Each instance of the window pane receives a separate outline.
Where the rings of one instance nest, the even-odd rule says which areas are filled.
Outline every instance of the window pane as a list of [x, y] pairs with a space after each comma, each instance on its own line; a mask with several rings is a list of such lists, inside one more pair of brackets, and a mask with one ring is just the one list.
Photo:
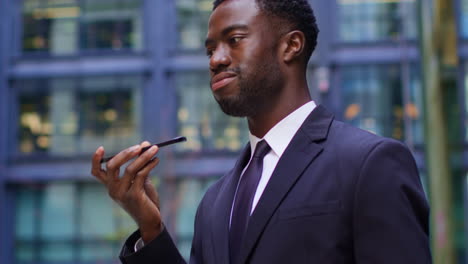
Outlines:
[[142, 22], [140, 6], [141, 0], [111, 0], [89, 1], [66, 0], [48, 1], [25, 0], [23, 4], [23, 52], [38, 52], [55, 55], [74, 54], [81, 50], [94, 50], [99, 49], [114, 50], [127, 49], [142, 50]]
[[80, 14], [80, 10], [76, 2], [72, 0], [64, 1], [47, 1], [25, 0], [23, 6], [23, 51], [38, 51], [47, 52], [53, 54], [68, 54], [76, 51], [77, 25], [77, 18]]
[[80, 237], [83, 239], [104, 238], [111, 239], [113, 234], [116, 230], [116, 224], [113, 215], [113, 207], [114, 205], [112, 201], [108, 196], [104, 187], [97, 184], [82, 186], [80, 194], [81, 213], [80, 218]]
[[84, 1], [83, 8], [81, 46], [82, 49], [132, 49], [139, 50], [142, 48], [141, 33], [142, 29], [141, 24], [141, 20], [140, 1], [135, 0], [131, 1], [127, 0], [111, 0], [89, 1]]
[[[75, 226], [76, 212], [75, 208], [76, 196], [75, 194], [76, 190], [75, 186], [69, 183], [51, 183], [45, 187], [42, 194], [41, 205], [40, 230], [40, 237], [43, 239], [72, 239], [75, 234]], [[61, 247], [58, 245], [50, 245], [50, 247]]]
[[18, 152], [23, 153], [30, 153], [45, 152], [53, 154], [68, 154], [93, 152], [97, 147], [102, 145], [109, 151], [116, 151], [134, 144], [139, 140], [140, 104], [141, 77], [135, 76], [103, 76], [78, 79], [71, 78], [26, 80], [18, 81], [17, 86], [19, 93], [18, 97], [19, 111], [19, 139]]
[[222, 150], [239, 151], [248, 141], [248, 131], [246, 119], [230, 117], [223, 113], [215, 100], [209, 87], [208, 74], [201, 72], [199, 73], [179, 73], [175, 75], [178, 104], [178, 111], [179, 133], [187, 137], [187, 143], [177, 145], [179, 150]]
[[381, 41], [384, 40], [395, 40], [401, 37], [412, 38], [416, 37], [416, 0], [375, 1], [357, 0], [338, 0], [339, 9], [338, 13], [339, 21], [339, 26], [338, 39], [343, 42]]
[[109, 198], [104, 187], [98, 183], [58, 183], [54, 182], [43, 185], [24, 185], [19, 187], [16, 193], [16, 211], [15, 250], [14, 254], [18, 263], [28, 263], [28, 261], [43, 261], [40, 263], [61, 263], [70, 261], [66, 263], [82, 263], [78, 261], [93, 263], [99, 261], [109, 263], [116, 259], [124, 239], [137, 228], [133, 220]]
[[[465, 118], [467, 118], [468, 114], [468, 72], [466, 69], [468, 69], [468, 62], [465, 62], [465, 84], [464, 82], [465, 92], [465, 114]], [[465, 136], [465, 140], [468, 141], [468, 119], [466, 119], [465, 122], [465, 131], [466, 135]]]
[[30, 263], [30, 262], [35, 260], [35, 252], [33, 243], [29, 242], [17, 242], [15, 246], [15, 257], [18, 263]]
[[[50, 118], [50, 95], [46, 83], [42, 80], [32, 81], [24, 81], [19, 84], [22, 88], [18, 96], [19, 106], [19, 151], [23, 153], [38, 152], [44, 152], [48, 150], [49, 146], [50, 138], [52, 131], [52, 126]], [[44, 89], [34, 89], [38, 86]]]
[[403, 140], [404, 136], [404, 119], [402, 89], [400, 77], [399, 67], [395, 66], [382, 67], [374, 66], [352, 66], [343, 68], [343, 78], [341, 81], [342, 97], [344, 108], [343, 116], [347, 122], [361, 128], [383, 136], [392, 137], [396, 139]]
[[460, 21], [461, 25], [460, 25], [462, 37], [467, 38], [468, 36], [468, 0], [461, 0], [461, 17]]
[[[119, 251], [116, 250], [116, 246], [113, 246], [113, 243], [106, 242], [99, 243], [84, 243], [79, 246], [79, 259], [82, 261], [87, 261], [91, 263], [96, 263], [96, 261], [101, 261], [115, 259], [118, 255]], [[122, 242], [118, 243], [121, 245]]]
[[207, 33], [208, 21], [212, 8], [212, 0], [176, 0], [177, 10], [177, 15], [179, 38], [179, 48], [189, 50], [199, 50], [204, 48], [204, 43]]
[[32, 241], [35, 237], [35, 224], [38, 220], [36, 208], [36, 200], [38, 196], [34, 188], [24, 188], [19, 190], [16, 197], [16, 209], [15, 226], [15, 230], [16, 238], [20, 240], [25, 240]]
[[[410, 101], [405, 104], [405, 113], [410, 121], [410, 131], [412, 139], [412, 142], [419, 144], [424, 144], [424, 110], [423, 108], [424, 104], [424, 100], [421, 80], [420, 71], [417, 67], [410, 67], [413, 68], [417, 68], [417, 70], [411, 70], [410, 77], [410, 95], [409, 99]], [[405, 137], [408, 138], [408, 135]]]
[[68, 242], [67, 243], [61, 242], [49, 242], [41, 245], [39, 252], [39, 255], [40, 259], [46, 263], [55, 262], [68, 261], [72, 261], [74, 257], [72, 243]]
[[177, 180], [167, 179], [163, 182], [162, 186], [157, 189], [160, 191], [161, 206], [163, 206], [162, 211], [167, 212], [164, 216], [166, 225], [169, 226], [170, 230], [174, 230], [174, 238], [179, 249], [182, 255], [185, 259], [189, 258], [194, 229], [194, 222], [197, 208], [208, 187], [212, 185], [216, 178], [205, 179], [183, 179]]

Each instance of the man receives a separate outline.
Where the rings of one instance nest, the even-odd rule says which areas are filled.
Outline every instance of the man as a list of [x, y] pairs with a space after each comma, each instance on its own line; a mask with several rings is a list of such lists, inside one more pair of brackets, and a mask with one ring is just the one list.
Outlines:
[[[222, 110], [229, 115], [247, 117], [250, 133], [250, 143], [243, 151], [235, 167], [209, 189], [201, 202], [197, 211], [190, 263], [224, 264], [253, 263], [364, 263], [431, 263], [428, 234], [428, 207], [413, 158], [407, 148], [397, 141], [379, 137], [337, 121], [322, 106], [315, 106], [309, 95], [306, 79], [307, 63], [315, 47], [318, 31], [313, 13], [306, 0], [217, 0], [210, 18], [206, 49], [210, 59], [211, 89]], [[157, 194], [147, 177], [158, 161], [154, 156], [158, 150], [154, 147], [140, 155], [141, 148], [150, 144], [146, 142], [121, 152], [108, 162], [105, 171], [98, 163], [105, 153], [101, 146], [93, 157], [93, 175], [107, 186], [110, 196], [134, 218], [140, 228], [126, 242], [121, 253], [122, 263], [185, 263], [162, 223]], [[120, 179], [119, 172], [121, 166], [136, 156]]]

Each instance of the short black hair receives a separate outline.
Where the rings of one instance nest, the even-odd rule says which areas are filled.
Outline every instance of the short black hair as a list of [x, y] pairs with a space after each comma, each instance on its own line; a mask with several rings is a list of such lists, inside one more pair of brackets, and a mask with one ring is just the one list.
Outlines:
[[[319, 31], [314, 13], [310, 5], [307, 0], [255, 0], [259, 10], [268, 15], [271, 15], [286, 21], [290, 22], [291, 30], [298, 30], [304, 33], [306, 39], [305, 52], [304, 54], [307, 64], [317, 44], [317, 39]], [[227, 0], [215, 0], [213, 3], [213, 11], [221, 4]]]

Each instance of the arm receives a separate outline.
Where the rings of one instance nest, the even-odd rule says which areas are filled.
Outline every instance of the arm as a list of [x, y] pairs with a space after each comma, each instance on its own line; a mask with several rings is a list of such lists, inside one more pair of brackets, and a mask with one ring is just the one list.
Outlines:
[[144, 263], [173, 264], [184, 264], [186, 263], [180, 254], [173, 241], [166, 229], [162, 229], [164, 230], [152, 241], [147, 244], [142, 248], [136, 252], [133, 251], [133, 248], [136, 242], [141, 236], [139, 231], [137, 231], [130, 236], [125, 243], [120, 253], [120, 259], [123, 264], [129, 264], [133, 263], [137, 264]]
[[354, 208], [353, 225], [356, 263], [362, 264], [373, 263], [387, 263], [414, 264], [431, 263], [431, 258], [429, 240], [429, 209], [414, 160], [409, 150], [400, 143], [392, 140], [385, 140], [374, 147], [363, 162], [357, 182], [354, 200]]
[[[136, 242], [141, 236], [138, 230], [128, 238], [120, 253], [121, 262], [125, 264], [130, 263], [148, 263], [156, 259], [158, 264], [184, 264], [186, 263], [180, 254], [166, 229], [164, 229], [160, 235], [136, 252], [133, 249]], [[202, 244], [201, 237], [202, 231], [201, 220], [202, 202], [199, 206], [196, 214], [195, 223], [195, 229], [191, 252], [190, 264], [199, 264], [203, 263], [201, 244]]]
[[[131, 147], [121, 152], [108, 161], [104, 170], [101, 167], [100, 161], [104, 155], [104, 150], [101, 146], [95, 153], [92, 160], [92, 173], [100, 182], [104, 184], [111, 198], [117, 203], [134, 219], [140, 229], [128, 239], [126, 244], [123, 248], [120, 256], [123, 263], [153, 263], [156, 261], [159, 263], [184, 263], [184, 262], [173, 242], [163, 225], [159, 209], [159, 200], [157, 192], [148, 177], [151, 170], [156, 167], [159, 161], [157, 158], [153, 158], [158, 151], [158, 147], [152, 147], [148, 150], [140, 155], [142, 148], [151, 145], [147, 142], [143, 142], [142, 144]], [[135, 253], [133, 250], [134, 243], [141, 237], [147, 246]], [[125, 169], [121, 178], [120, 176], [121, 167], [134, 158], [136, 158]]]

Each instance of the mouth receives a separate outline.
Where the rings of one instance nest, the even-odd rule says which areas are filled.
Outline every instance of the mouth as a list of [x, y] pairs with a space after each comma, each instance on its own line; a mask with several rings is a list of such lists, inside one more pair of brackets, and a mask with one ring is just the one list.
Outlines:
[[214, 76], [211, 81], [211, 87], [213, 92], [222, 88], [226, 86], [236, 79], [236, 74], [228, 72], [223, 72]]

